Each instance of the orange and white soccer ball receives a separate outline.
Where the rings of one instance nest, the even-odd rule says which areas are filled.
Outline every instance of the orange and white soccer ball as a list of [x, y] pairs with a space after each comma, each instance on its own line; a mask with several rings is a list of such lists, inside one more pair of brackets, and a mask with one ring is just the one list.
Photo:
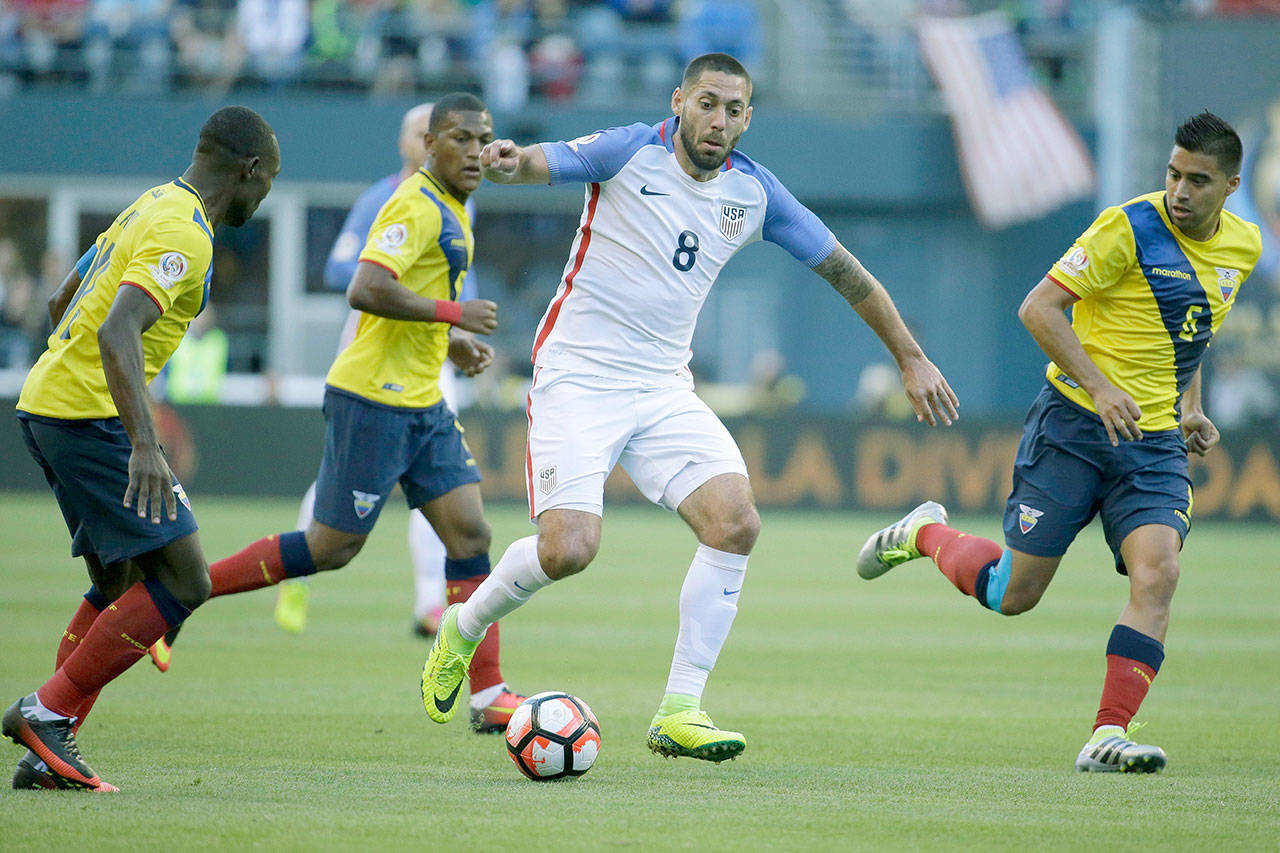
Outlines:
[[601, 739], [599, 723], [587, 703], [564, 692], [541, 692], [526, 699], [513, 712], [506, 730], [507, 751], [513, 762], [530, 779], [544, 781], [575, 777], [584, 774], [594, 763], [599, 754]]

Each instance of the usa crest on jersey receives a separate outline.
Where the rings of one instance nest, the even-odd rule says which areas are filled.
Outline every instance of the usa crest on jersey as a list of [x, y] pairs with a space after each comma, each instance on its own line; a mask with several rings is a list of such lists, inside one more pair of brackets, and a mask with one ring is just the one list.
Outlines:
[[733, 239], [741, 233], [745, 222], [746, 214], [746, 208], [722, 203], [722, 214], [720, 222], [720, 229], [726, 238]]

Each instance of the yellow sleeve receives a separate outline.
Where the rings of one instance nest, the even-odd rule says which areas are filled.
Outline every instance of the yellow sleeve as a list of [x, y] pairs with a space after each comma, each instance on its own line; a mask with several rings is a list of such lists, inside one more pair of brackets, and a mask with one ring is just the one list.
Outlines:
[[162, 312], [166, 312], [180, 295], [193, 288], [203, 289], [212, 259], [212, 244], [208, 235], [195, 222], [187, 223], [170, 219], [158, 221], [142, 236], [120, 279], [121, 284], [129, 283], [143, 289], [155, 302]]
[[1120, 207], [1109, 207], [1103, 211], [1062, 257], [1051, 268], [1048, 277], [1079, 298], [1102, 290], [1116, 283], [1124, 272], [1135, 260], [1135, 244], [1129, 219]]
[[423, 253], [439, 239], [442, 226], [441, 214], [435, 205], [425, 198], [417, 198], [419, 190], [406, 187], [404, 191], [397, 191], [382, 207], [371, 228], [364, 249], [360, 252], [359, 261], [373, 262], [389, 270], [398, 280], [409, 270]]

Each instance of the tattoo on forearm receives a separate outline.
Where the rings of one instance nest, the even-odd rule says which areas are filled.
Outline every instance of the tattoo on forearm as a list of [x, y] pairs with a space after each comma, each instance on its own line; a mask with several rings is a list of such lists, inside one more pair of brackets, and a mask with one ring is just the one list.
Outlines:
[[850, 305], [856, 305], [868, 296], [874, 288], [875, 280], [853, 255], [838, 245], [829, 257], [812, 269], [826, 280]]

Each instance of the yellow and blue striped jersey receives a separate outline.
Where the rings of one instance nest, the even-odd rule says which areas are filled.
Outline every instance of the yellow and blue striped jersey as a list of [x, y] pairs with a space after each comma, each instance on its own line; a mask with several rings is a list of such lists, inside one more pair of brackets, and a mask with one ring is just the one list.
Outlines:
[[154, 301], [163, 314], [142, 336], [145, 380], [150, 382], [177, 348], [191, 320], [206, 306], [212, 269], [212, 234], [204, 204], [197, 191], [180, 178], [148, 190], [120, 214], [83, 258], [80, 285], [49, 338], [47, 348], [26, 377], [16, 408], [32, 414], [63, 419], [97, 419], [119, 415], [108, 389], [97, 334], [122, 285], [137, 286]]
[[[404, 287], [428, 299], [457, 300], [473, 255], [473, 238], [470, 221], [463, 203], [454, 198], [425, 168], [405, 179], [379, 211], [358, 260], [375, 263], [389, 270]], [[437, 379], [448, 352], [449, 324], [405, 321], [361, 313], [354, 341], [338, 355], [328, 374], [326, 384], [380, 404], [408, 408], [428, 408], [443, 399]]]
[[[1203, 242], [1187, 238], [1168, 218], [1162, 190], [1104, 210], [1047, 275], [1080, 300], [1072, 307], [1072, 327], [1090, 358], [1111, 382], [1131, 395], [1143, 412], [1138, 427], [1146, 432], [1178, 428], [1180, 397], [1199, 367], [1203, 354], [1259, 259], [1262, 242], [1258, 226], [1224, 210], [1217, 234]], [[1091, 397], [1051, 361], [1046, 375], [1055, 388], [1076, 403], [1096, 412]]]

